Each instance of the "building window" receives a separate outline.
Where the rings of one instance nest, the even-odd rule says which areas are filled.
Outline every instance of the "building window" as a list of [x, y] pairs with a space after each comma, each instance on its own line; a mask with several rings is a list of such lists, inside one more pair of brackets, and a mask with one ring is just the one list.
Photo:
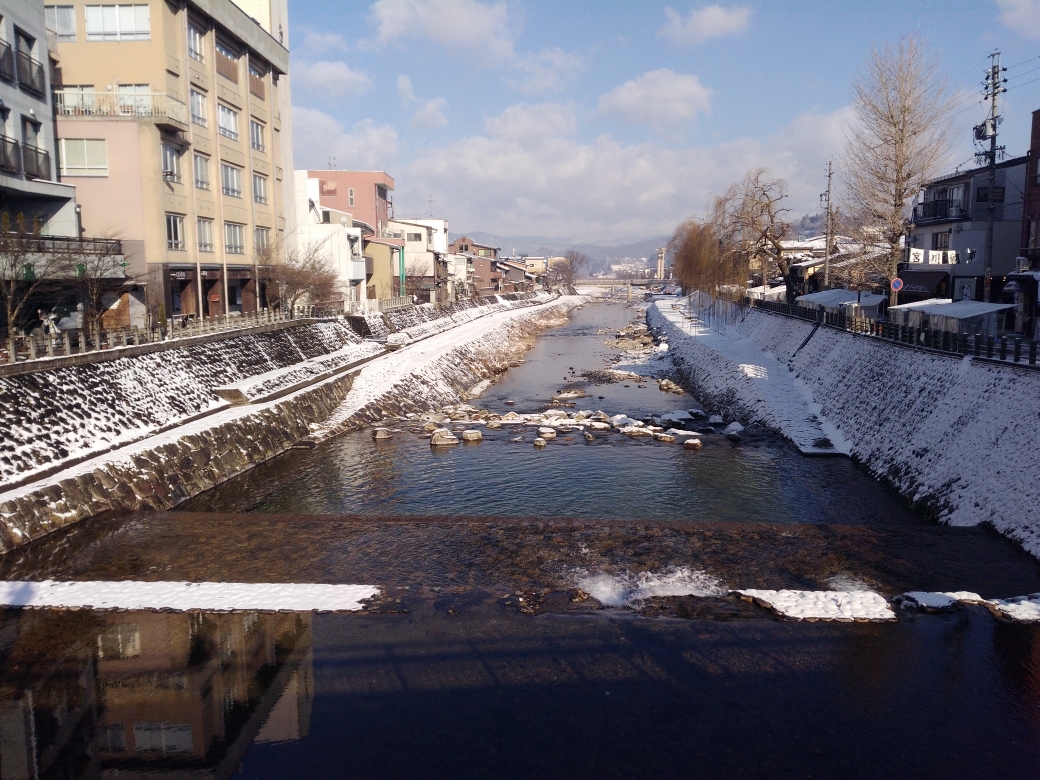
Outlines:
[[950, 232], [932, 233], [932, 250], [948, 250], [950, 247]]
[[244, 226], [240, 224], [230, 223], [225, 222], [224, 225], [225, 250], [227, 254], [245, 254], [244, 239]]
[[264, 126], [254, 120], [250, 120], [250, 144], [252, 149], [263, 152], [265, 151]]
[[257, 174], [253, 174], [253, 198], [255, 203], [262, 204], [268, 204], [267, 183], [267, 178]]
[[349, 206], [353, 207], [355, 204], [355, 194], [353, 188], [348, 188], [348, 198]]
[[211, 186], [211, 182], [209, 168], [209, 158], [195, 153], [193, 162], [194, 172], [195, 187], [204, 190], [209, 190]]
[[191, 121], [196, 124], [204, 127], [208, 126], [206, 104], [206, 96], [202, 93], [195, 90], [190, 90], [190, 103]]
[[150, 39], [150, 24], [149, 5], [85, 5], [86, 32], [88, 41], [126, 41]]
[[216, 55], [216, 69], [218, 74], [234, 83], [238, 84], [238, 66], [237, 64], [238, 54], [225, 44], [218, 40], [215, 45]]
[[218, 104], [218, 130], [221, 135], [237, 141], [239, 137], [238, 113], [224, 105]]
[[241, 169], [222, 162], [221, 167], [222, 193], [232, 197], [241, 198], [242, 194], [241, 189]]
[[214, 251], [213, 244], [213, 220], [199, 218], [197, 221], [198, 252], [210, 253]]
[[59, 139], [60, 173], [64, 176], [108, 176], [106, 140], [102, 139]]
[[53, 6], [45, 6], [45, 21], [47, 29], [56, 33], [59, 41], [76, 41], [76, 30], [74, 10], [74, 5], [55, 5]]
[[182, 251], [185, 249], [184, 240], [184, 216], [173, 214], [166, 214], [166, 225], [167, 243], [168, 249]]
[[204, 34], [200, 28], [193, 24], [189, 23], [188, 30], [188, 50], [189, 56], [199, 62], [205, 62], [204, 50], [203, 46]]
[[259, 253], [267, 251], [270, 247], [270, 229], [265, 227], [254, 227], [254, 237], [255, 251]]
[[261, 68], [250, 61], [248, 68], [249, 78], [249, 85], [250, 93], [261, 100], [265, 100], [265, 85], [264, 81], [265, 73]]
[[409, 242], [420, 242], [424, 239], [421, 233], [406, 233], [406, 240]]
[[162, 171], [164, 181], [179, 183], [182, 181], [180, 164], [180, 150], [172, 145], [164, 143], [162, 146]]

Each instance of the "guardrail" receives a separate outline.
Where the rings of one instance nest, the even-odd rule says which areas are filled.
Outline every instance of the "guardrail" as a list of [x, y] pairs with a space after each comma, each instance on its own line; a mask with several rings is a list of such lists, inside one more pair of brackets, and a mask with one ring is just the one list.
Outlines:
[[114, 348], [173, 341], [179, 339], [224, 332], [250, 329], [270, 324], [302, 319], [332, 319], [341, 313], [328, 311], [319, 307], [309, 306], [283, 310], [266, 309], [257, 313], [224, 315], [197, 318], [191, 315], [179, 315], [147, 328], [134, 327], [97, 331], [90, 328], [64, 330], [56, 334], [41, 334], [11, 337], [7, 340], [6, 351], [0, 351], [0, 364], [74, 355], [102, 351]]
[[742, 305], [817, 323], [822, 326], [830, 327], [891, 342], [959, 356], [970, 355], [974, 357], [1009, 363], [1033, 366], [1037, 365], [1038, 341], [1007, 334], [997, 336], [978, 333], [955, 333], [945, 330], [935, 330], [857, 317], [850, 317], [842, 313], [832, 313], [819, 309], [811, 309], [792, 304], [748, 299], [744, 298]]
[[395, 297], [378, 299], [368, 299], [360, 301], [343, 301], [344, 308], [343, 313], [354, 315], [375, 313], [413, 306], [412, 298], [405, 296]]

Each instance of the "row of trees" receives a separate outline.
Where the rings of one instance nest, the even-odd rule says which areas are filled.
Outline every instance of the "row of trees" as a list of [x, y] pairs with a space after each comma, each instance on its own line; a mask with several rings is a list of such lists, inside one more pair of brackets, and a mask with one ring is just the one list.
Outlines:
[[[901, 240], [909, 228], [909, 204], [926, 180], [935, 176], [948, 158], [951, 141], [951, 93], [940, 73], [938, 60], [916, 35], [906, 35], [895, 44], [875, 50], [853, 84], [853, 120], [846, 132], [844, 152], [840, 164], [835, 230], [853, 238], [864, 248], [852, 278], [886, 283], [897, 275], [897, 265], [902, 256]], [[706, 216], [687, 220], [678, 227], [671, 240], [674, 273], [686, 288], [717, 292], [728, 286], [743, 287], [753, 272], [760, 272], [764, 279], [779, 275], [784, 279], [789, 300], [793, 300], [794, 290], [790, 266], [783, 253], [781, 241], [791, 236], [787, 182], [758, 167], [712, 200]], [[882, 243], [888, 251], [875, 250]]]

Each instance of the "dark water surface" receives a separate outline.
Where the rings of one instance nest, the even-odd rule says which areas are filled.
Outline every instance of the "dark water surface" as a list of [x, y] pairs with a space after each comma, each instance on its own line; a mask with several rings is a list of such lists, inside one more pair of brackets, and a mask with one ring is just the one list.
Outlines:
[[[363, 583], [381, 586], [384, 595], [361, 614], [158, 613], [30, 610], [0, 612], [0, 778], [690, 778], [1031, 778], [1040, 775], [1040, 630], [998, 622], [979, 606], [939, 615], [898, 610], [898, 622], [882, 624], [790, 623], [724, 592], [744, 587], [821, 589], [865, 585], [891, 597], [909, 589], [969, 589], [991, 598], [1040, 591], [1037, 561], [985, 528], [949, 529], [926, 523], [846, 459], [806, 459], [780, 440], [752, 430], [739, 445], [711, 435], [700, 452], [612, 435], [587, 444], [579, 434], [536, 451], [531, 431], [489, 431], [482, 443], [439, 452], [404, 427], [392, 441], [375, 443], [365, 431], [277, 459], [173, 512], [117, 517], [81, 524], [0, 558], [0, 578]], [[692, 406], [696, 401], [632, 381], [590, 386], [577, 378], [615, 356], [597, 331], [629, 324], [633, 310], [598, 304], [577, 312], [571, 324], [541, 338], [522, 367], [511, 371], [475, 404], [498, 411], [540, 412], [559, 389], [584, 386], [592, 397], [577, 406], [636, 415]], [[657, 594], [615, 610], [581, 598], [575, 587], [591, 574], [630, 584], [638, 576], [718, 585], [706, 598]]]

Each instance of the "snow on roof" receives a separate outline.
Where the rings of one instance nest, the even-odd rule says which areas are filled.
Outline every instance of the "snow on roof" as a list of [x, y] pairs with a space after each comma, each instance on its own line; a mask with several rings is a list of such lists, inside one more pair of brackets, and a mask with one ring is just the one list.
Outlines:
[[823, 306], [836, 306], [843, 303], [857, 300], [858, 292], [843, 289], [834, 289], [798, 296], [795, 303], [811, 303]]
[[794, 267], [800, 267], [804, 268], [816, 266], [824, 264], [824, 260], [823, 256], [818, 258], [813, 258], [798, 262], [791, 265]]
[[926, 314], [944, 316], [959, 319], [966, 319], [1008, 309], [1014, 308], [1014, 304], [1000, 304], [975, 301], [951, 301], [947, 299], [930, 299], [920, 302], [890, 307], [890, 309], [920, 311]]
[[854, 298], [852, 300], [843, 302], [838, 305], [860, 305], [866, 307], [871, 307], [879, 304], [885, 300], [887, 300], [887, 295], [876, 294], [864, 292], [861, 295], [858, 301]]

